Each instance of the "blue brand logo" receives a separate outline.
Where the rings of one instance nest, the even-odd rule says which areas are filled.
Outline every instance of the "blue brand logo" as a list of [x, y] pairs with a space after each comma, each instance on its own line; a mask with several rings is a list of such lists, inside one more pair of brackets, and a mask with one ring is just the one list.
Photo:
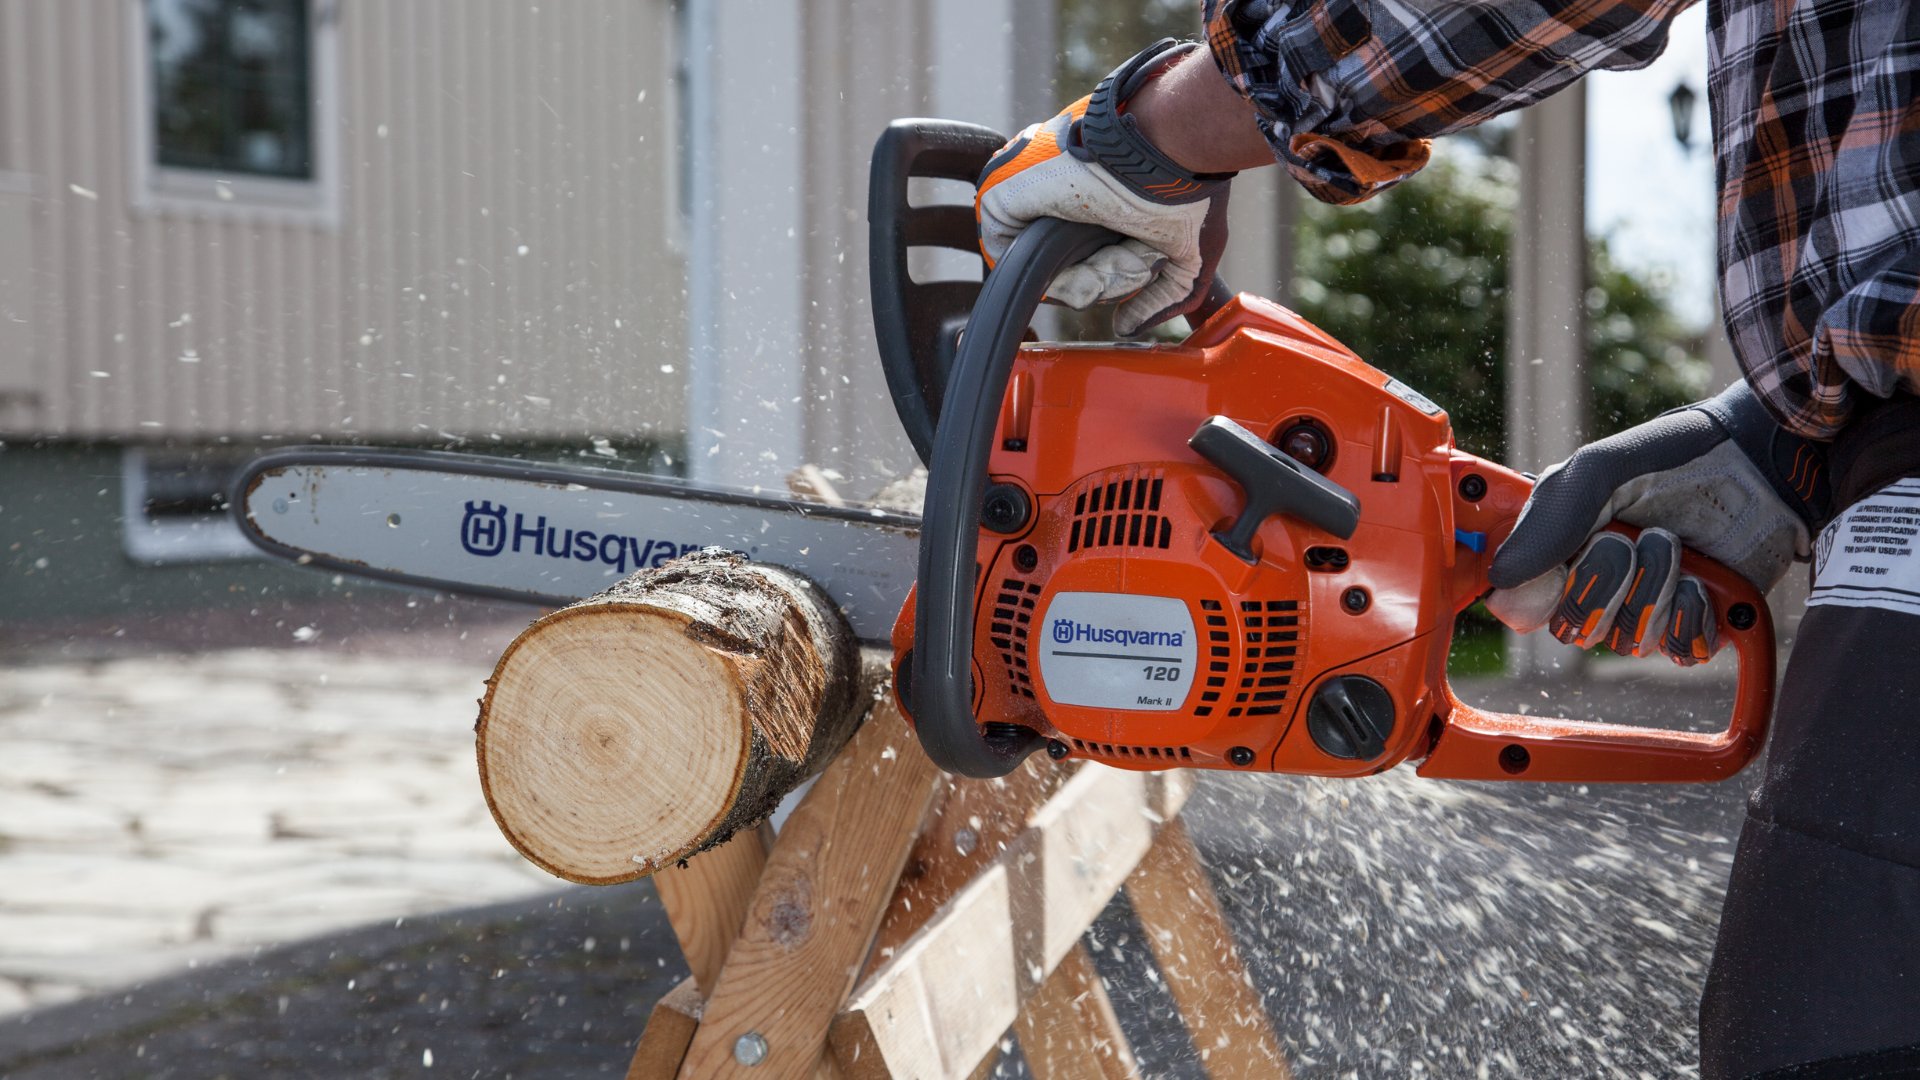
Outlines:
[[461, 526], [461, 542], [466, 551], [475, 555], [490, 557], [499, 554], [506, 544], [507, 534], [505, 521], [506, 509], [504, 505], [497, 508], [489, 501], [484, 501], [477, 505], [470, 501], [465, 504], [466, 514]]
[[650, 540], [548, 524], [547, 518], [539, 515], [530, 528], [524, 514], [514, 513], [511, 529], [507, 524], [508, 507], [485, 501], [466, 503], [459, 537], [464, 550], [475, 556], [496, 557], [510, 550], [513, 554], [602, 563], [623, 574], [629, 569], [657, 568], [672, 559], [699, 549], [705, 545], [664, 539]]
[[1067, 644], [1078, 642], [1169, 647], [1179, 648], [1184, 646], [1184, 632], [1136, 630], [1101, 627], [1088, 623], [1077, 623], [1063, 618], [1052, 621], [1051, 634], [1056, 644]]

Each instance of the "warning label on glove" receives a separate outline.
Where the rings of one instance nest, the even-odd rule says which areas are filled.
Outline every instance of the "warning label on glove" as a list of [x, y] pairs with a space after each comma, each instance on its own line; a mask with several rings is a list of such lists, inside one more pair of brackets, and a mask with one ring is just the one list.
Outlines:
[[1149, 711], [1178, 710], [1194, 681], [1199, 652], [1192, 620], [1184, 601], [1174, 598], [1088, 592], [1062, 592], [1053, 598], [1043, 619], [1039, 652], [1041, 677], [1048, 695], [1058, 703], [1101, 708]]
[[1894, 483], [1849, 508], [1822, 532], [1815, 545], [1815, 580], [1808, 604], [1882, 608], [1920, 615], [1920, 556], [1916, 556], [1916, 540], [1920, 540], [1920, 479], [1905, 479]]

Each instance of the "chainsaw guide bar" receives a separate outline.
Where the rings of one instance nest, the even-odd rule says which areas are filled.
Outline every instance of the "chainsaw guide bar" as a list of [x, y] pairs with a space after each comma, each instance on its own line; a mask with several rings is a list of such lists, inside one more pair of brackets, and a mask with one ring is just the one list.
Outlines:
[[876, 510], [844, 508], [660, 477], [443, 452], [314, 448], [264, 455], [241, 472], [231, 501], [233, 517], [253, 544], [282, 559], [383, 580], [461, 594], [556, 606], [588, 597], [639, 570], [715, 545], [806, 573], [838, 601], [860, 639], [883, 643], [915, 577], [920, 519]]

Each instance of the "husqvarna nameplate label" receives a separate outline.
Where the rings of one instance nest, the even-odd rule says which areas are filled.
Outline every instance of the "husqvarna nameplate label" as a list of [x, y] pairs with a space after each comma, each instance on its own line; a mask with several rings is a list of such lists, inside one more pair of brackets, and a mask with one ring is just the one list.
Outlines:
[[1137, 711], [1171, 711], [1181, 707], [1194, 680], [1199, 653], [1194, 627], [1186, 603], [1174, 598], [1091, 592], [1062, 592], [1053, 598], [1042, 620], [1040, 671], [1046, 693], [1056, 702], [1069, 705]]

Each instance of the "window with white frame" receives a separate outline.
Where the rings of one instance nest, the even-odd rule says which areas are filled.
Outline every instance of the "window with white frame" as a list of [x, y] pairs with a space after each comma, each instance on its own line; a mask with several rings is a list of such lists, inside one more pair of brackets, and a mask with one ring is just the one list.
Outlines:
[[306, 0], [149, 0], [156, 151], [160, 165], [303, 180], [312, 178], [311, 109], [312, 96]]
[[332, 32], [339, 0], [134, 0], [138, 14], [138, 58], [143, 71], [136, 90], [136, 199], [153, 209], [254, 213], [331, 221], [335, 215], [332, 153], [327, 136], [333, 127]]

